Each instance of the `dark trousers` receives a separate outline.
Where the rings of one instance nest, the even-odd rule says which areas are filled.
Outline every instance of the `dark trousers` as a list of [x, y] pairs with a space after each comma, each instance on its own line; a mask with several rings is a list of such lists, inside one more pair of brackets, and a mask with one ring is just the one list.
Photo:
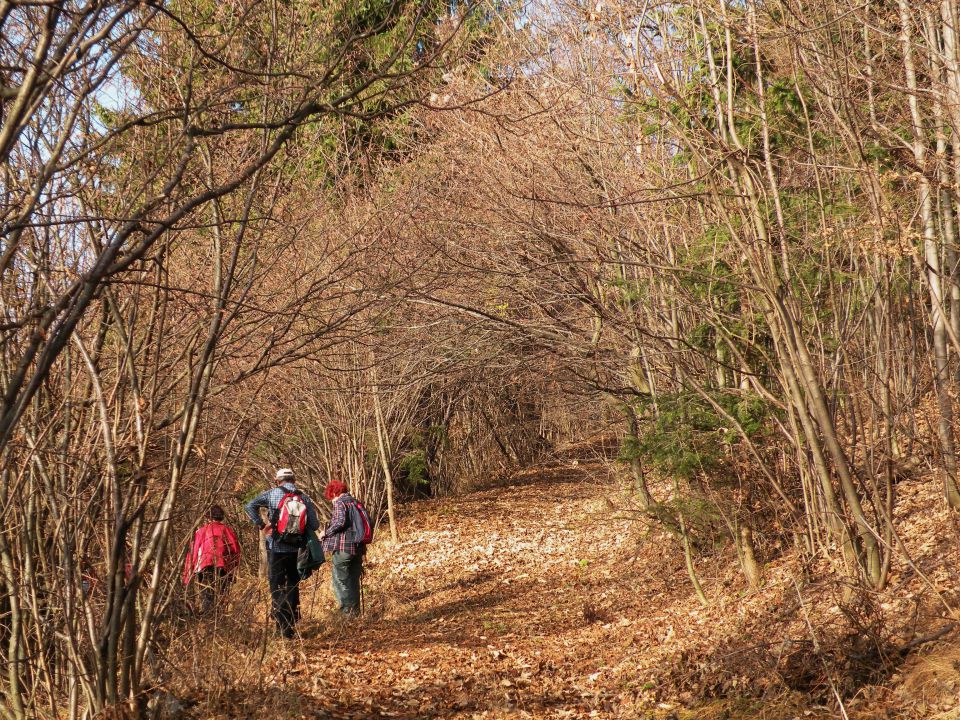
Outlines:
[[336, 599], [339, 603], [341, 611], [348, 614], [358, 614], [360, 610], [360, 583], [363, 564], [363, 554], [357, 554], [353, 555], [337, 551], [332, 554], [332, 570], [331, 574], [333, 591]]
[[205, 614], [211, 611], [225, 593], [228, 585], [226, 571], [222, 568], [208, 566], [199, 571], [196, 576], [196, 580], [199, 590], [199, 613]]
[[271, 595], [273, 616], [277, 624], [278, 631], [285, 637], [292, 637], [294, 627], [299, 617], [299, 590], [298, 586], [300, 579], [297, 567], [298, 554], [294, 552], [290, 553], [271, 552], [269, 554], [269, 580]]

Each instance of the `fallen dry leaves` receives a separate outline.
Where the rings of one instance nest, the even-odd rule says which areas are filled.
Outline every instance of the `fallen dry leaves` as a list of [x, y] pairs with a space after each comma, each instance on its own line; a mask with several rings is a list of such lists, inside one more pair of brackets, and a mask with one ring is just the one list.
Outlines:
[[[402, 542], [392, 547], [381, 539], [371, 550], [365, 582], [366, 613], [362, 621], [342, 622], [332, 609], [328, 570], [304, 585], [302, 638], [287, 645], [272, 639], [237, 643], [229, 652], [248, 670], [219, 691], [198, 694], [197, 717], [349, 718], [702, 718], [837, 718], [836, 708], [816, 704], [829, 695], [822, 678], [835, 676], [851, 718], [953, 716], [957, 698], [944, 693], [960, 686], [960, 662], [942, 663], [941, 676], [912, 677], [909, 660], [900, 674], [856, 689], [843, 687], [844, 658], [812, 654], [813, 643], [800, 600], [824, 648], [849, 641], [850, 619], [838, 599], [840, 589], [816, 578], [830, 578], [829, 566], [800, 571], [790, 551], [768, 560], [763, 589], [748, 594], [731, 550], [697, 560], [711, 605], [702, 608], [692, 593], [676, 543], [668, 535], [648, 530], [627, 514], [611, 516], [608, 501], [622, 502], [599, 463], [561, 461], [514, 475], [507, 484], [459, 497], [406, 505], [401, 518]], [[940, 590], [956, 598], [958, 552], [944, 531], [945, 514], [936, 512], [938, 490], [928, 482], [910, 482], [900, 487], [899, 524], [915, 565]], [[930, 586], [902, 560], [877, 605], [905, 641], [935, 625], [943, 610]], [[267, 601], [260, 583], [251, 585], [261, 614]]]

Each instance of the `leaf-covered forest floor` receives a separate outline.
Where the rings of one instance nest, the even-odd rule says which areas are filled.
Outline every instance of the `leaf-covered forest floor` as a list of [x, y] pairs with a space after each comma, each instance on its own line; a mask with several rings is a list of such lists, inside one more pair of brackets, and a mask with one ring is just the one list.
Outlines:
[[368, 556], [363, 620], [343, 623], [332, 609], [328, 567], [302, 585], [302, 636], [291, 643], [274, 639], [268, 631], [266, 582], [248, 577], [235, 585], [229, 607], [209, 621], [204, 639], [171, 638], [172, 688], [193, 700], [192, 717], [351, 718], [660, 718], [716, 720], [843, 717], [833, 697], [841, 695], [849, 718], [960, 718], [960, 642], [953, 631], [930, 643], [923, 637], [949, 626], [948, 613], [937, 593], [951, 606], [960, 596], [956, 537], [939, 506], [935, 482], [912, 481], [899, 487], [900, 526], [913, 563], [897, 562], [887, 591], [878, 596], [846, 597], [825, 567], [799, 567], [793, 549], [760, 544], [766, 563], [762, 589], [749, 593], [730, 543], [699, 552], [695, 563], [711, 605], [703, 608], [692, 590], [678, 541], [639, 520], [614, 480], [588, 454], [574, 453], [512, 476], [499, 485], [450, 499], [418, 501], [400, 508], [400, 545], [391, 547], [385, 527]]

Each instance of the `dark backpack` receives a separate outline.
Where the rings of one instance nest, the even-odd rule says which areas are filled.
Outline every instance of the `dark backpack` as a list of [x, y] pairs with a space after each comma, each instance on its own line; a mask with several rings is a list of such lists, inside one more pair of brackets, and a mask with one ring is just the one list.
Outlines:
[[348, 539], [355, 544], [366, 545], [372, 542], [373, 538], [373, 525], [367, 511], [360, 501], [354, 499], [345, 503], [349, 518], [349, 522]]
[[279, 541], [293, 547], [301, 548], [307, 545], [307, 505], [300, 491], [292, 491], [285, 494], [273, 514], [272, 523], [275, 541]]
[[298, 555], [297, 568], [301, 581], [309, 578], [325, 561], [325, 557], [321, 542], [314, 532], [307, 532], [307, 541], [306, 545], [298, 550]]

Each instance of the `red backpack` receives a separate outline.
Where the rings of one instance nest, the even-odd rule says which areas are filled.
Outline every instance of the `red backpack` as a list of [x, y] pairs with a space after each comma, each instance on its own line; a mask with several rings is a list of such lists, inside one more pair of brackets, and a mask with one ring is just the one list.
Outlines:
[[273, 526], [276, 540], [291, 546], [299, 548], [306, 546], [307, 542], [307, 532], [306, 528], [307, 514], [307, 507], [302, 495], [296, 490], [285, 494], [274, 512]]
[[350, 524], [349, 539], [356, 544], [366, 545], [372, 542], [373, 538], [373, 525], [369, 515], [365, 508], [359, 500], [353, 499], [346, 503]]

